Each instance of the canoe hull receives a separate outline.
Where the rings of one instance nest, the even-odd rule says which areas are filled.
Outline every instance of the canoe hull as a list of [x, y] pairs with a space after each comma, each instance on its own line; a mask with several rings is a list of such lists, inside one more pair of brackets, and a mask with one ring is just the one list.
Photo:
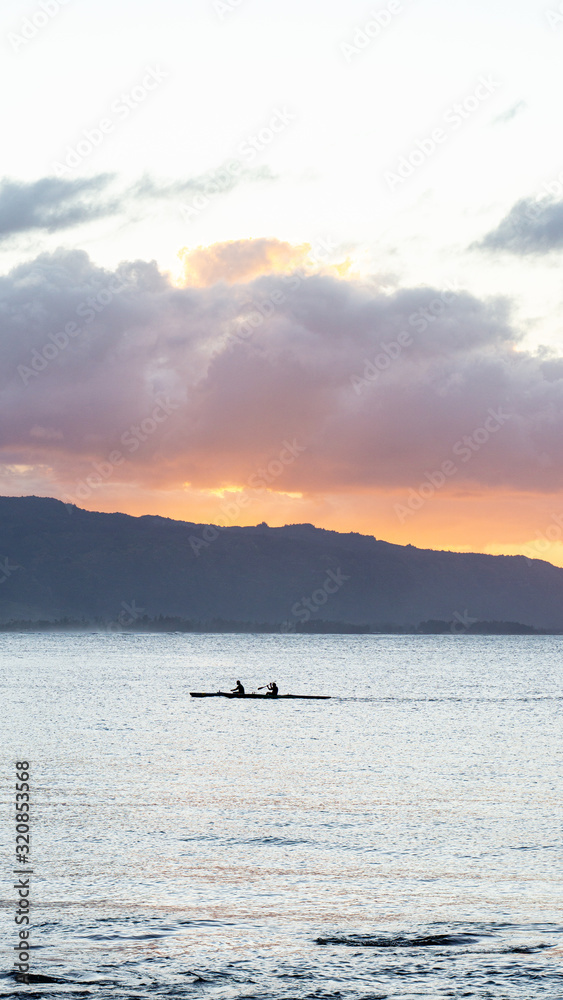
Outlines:
[[240, 700], [250, 699], [271, 701], [284, 699], [301, 700], [329, 700], [331, 696], [317, 696], [297, 695], [287, 694], [274, 696], [268, 695], [263, 695], [255, 693], [250, 693], [243, 696], [237, 694], [226, 692], [217, 692], [213, 693], [203, 692], [190, 692], [191, 697], [197, 698], [212, 697], [221, 697]]

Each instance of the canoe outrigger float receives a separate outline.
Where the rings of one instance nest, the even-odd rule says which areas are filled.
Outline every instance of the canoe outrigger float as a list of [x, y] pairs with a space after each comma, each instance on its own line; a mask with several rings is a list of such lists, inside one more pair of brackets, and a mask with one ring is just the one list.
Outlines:
[[270, 695], [263, 695], [255, 693], [250, 693], [242, 695], [234, 693], [220, 691], [215, 693], [199, 692], [190, 692], [191, 697], [197, 698], [212, 697], [222, 697], [241, 700], [248, 699], [253, 699], [273, 701], [284, 699], [315, 700], [329, 700], [331, 696], [315, 696], [287, 694], [274, 696]]

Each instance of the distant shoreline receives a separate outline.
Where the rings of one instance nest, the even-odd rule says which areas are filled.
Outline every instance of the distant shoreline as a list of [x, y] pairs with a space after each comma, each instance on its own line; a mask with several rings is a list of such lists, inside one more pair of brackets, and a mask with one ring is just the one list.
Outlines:
[[388, 635], [407, 635], [411, 636], [446, 635], [458, 636], [509, 635], [562, 635], [561, 630], [539, 629], [518, 622], [476, 621], [466, 625], [459, 621], [431, 620], [410, 626], [387, 623], [380, 625], [356, 624], [315, 620], [304, 623], [296, 623], [288, 627], [286, 623], [239, 622], [216, 619], [209, 621], [197, 621], [168, 617], [149, 618], [144, 616], [134, 622], [126, 623], [100, 619], [16, 620], [0, 624], [0, 633], [8, 634], [38, 632], [74, 633], [169, 634], [175, 633], [196, 634], [252, 634], [305, 635], [309, 634]]

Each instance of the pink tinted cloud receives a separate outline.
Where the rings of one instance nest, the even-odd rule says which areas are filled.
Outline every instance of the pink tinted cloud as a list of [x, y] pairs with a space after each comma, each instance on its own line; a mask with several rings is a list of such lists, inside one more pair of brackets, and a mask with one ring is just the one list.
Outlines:
[[[279, 454], [284, 441], [296, 441], [303, 450], [275, 481], [272, 489], [315, 494], [407, 488], [451, 458], [454, 446], [492, 426], [490, 412], [500, 415], [498, 428], [463, 461], [459, 452], [455, 482], [528, 491], [559, 489], [563, 481], [563, 358], [520, 350], [505, 302], [481, 301], [464, 292], [410, 287], [387, 295], [330, 274], [269, 273], [271, 240], [261, 254], [255, 246], [252, 268], [263, 272], [250, 280], [177, 288], [151, 263], [130, 261], [111, 274], [77, 251], [41, 256], [0, 278], [0, 460], [12, 466], [44, 467], [53, 481], [68, 488], [116, 450], [125, 458], [115, 469], [111, 480], [153, 489], [192, 486], [205, 491], [243, 483]], [[219, 274], [222, 250], [210, 249], [208, 279]], [[80, 329], [71, 336], [64, 333], [70, 321]]]

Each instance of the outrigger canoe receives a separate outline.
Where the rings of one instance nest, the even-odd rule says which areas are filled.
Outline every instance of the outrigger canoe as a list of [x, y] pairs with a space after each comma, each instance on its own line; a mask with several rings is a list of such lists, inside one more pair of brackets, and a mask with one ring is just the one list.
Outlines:
[[274, 701], [272, 700], [289, 699], [312, 700], [329, 700], [331, 696], [314, 696], [286, 694], [273, 696], [271, 695], [263, 695], [255, 693], [248, 693], [244, 695], [240, 695], [233, 693], [220, 691], [215, 693], [201, 692], [190, 692], [191, 697], [197, 698], [212, 697], [222, 697], [234, 699], [256, 699]]

